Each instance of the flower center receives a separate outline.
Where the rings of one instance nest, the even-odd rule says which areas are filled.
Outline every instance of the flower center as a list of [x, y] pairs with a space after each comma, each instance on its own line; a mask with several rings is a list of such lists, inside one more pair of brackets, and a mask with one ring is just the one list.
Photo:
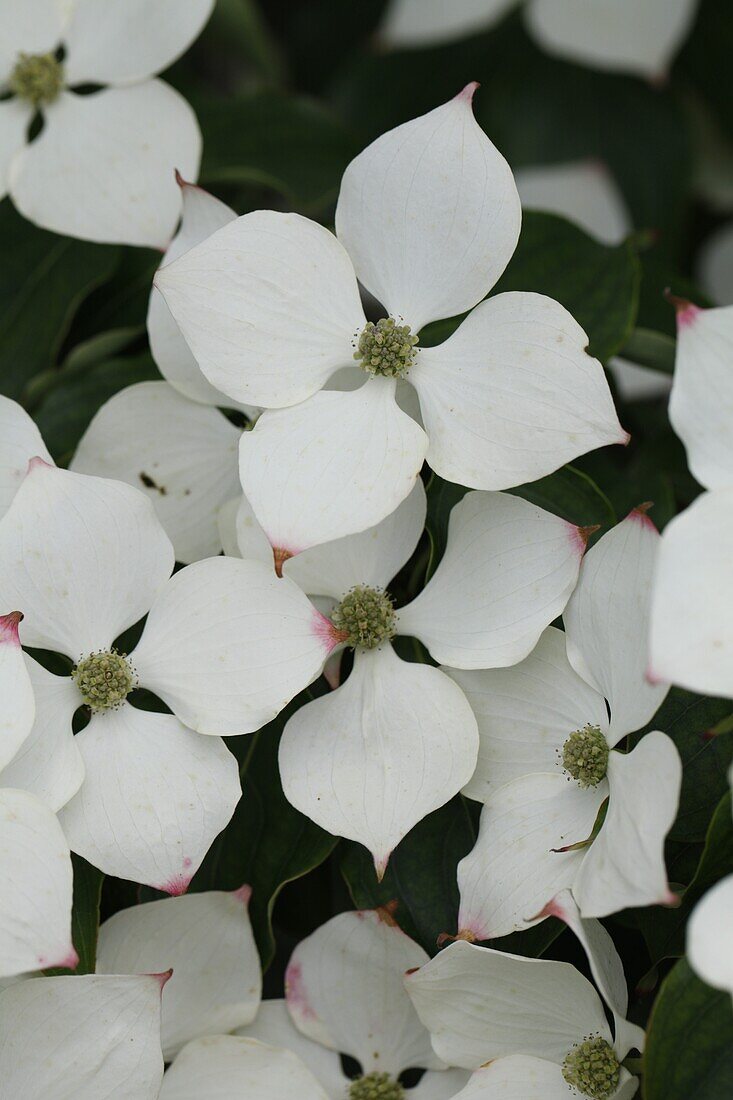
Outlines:
[[609, 746], [599, 727], [591, 725], [587, 725], [581, 729], [574, 731], [565, 742], [562, 751], [562, 766], [578, 783], [581, 788], [595, 787], [606, 777], [609, 755]]
[[73, 669], [72, 676], [85, 702], [94, 710], [104, 710], [119, 706], [126, 698], [135, 685], [135, 675], [133, 669], [126, 656], [113, 649], [109, 651], [100, 651], [83, 658]]
[[566, 1055], [562, 1065], [562, 1073], [565, 1081], [583, 1095], [594, 1100], [607, 1100], [615, 1091], [618, 1085], [620, 1074], [620, 1065], [612, 1046], [603, 1037], [590, 1037], [578, 1044]]
[[402, 1086], [387, 1074], [375, 1072], [355, 1080], [350, 1086], [348, 1094], [349, 1100], [404, 1100], [405, 1092]]
[[36, 107], [52, 103], [57, 98], [63, 86], [64, 73], [63, 66], [52, 53], [33, 55], [20, 53], [9, 79], [10, 90]]
[[333, 610], [331, 618], [336, 630], [343, 635], [343, 639], [349, 646], [357, 648], [374, 649], [395, 635], [397, 618], [390, 597], [383, 590], [364, 586], [355, 586]]
[[394, 378], [404, 377], [415, 359], [415, 346], [418, 342], [418, 337], [411, 334], [410, 325], [398, 325], [393, 317], [381, 319], [375, 323], [368, 322], [359, 336], [354, 357], [365, 371], [371, 374]]

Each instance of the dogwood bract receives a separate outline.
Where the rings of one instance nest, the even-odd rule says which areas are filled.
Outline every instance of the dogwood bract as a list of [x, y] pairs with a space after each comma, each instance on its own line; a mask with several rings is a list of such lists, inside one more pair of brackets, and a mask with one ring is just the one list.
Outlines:
[[733, 697], [733, 580], [730, 549], [733, 539], [733, 444], [730, 428], [733, 406], [733, 306], [702, 310], [686, 302], [677, 302], [678, 345], [670, 406], [670, 421], [685, 446], [691, 472], [707, 490], [689, 508], [671, 521], [663, 535], [655, 578], [650, 647], [650, 676], [708, 694]]
[[[564, 891], [553, 901], [553, 913], [568, 923], [578, 936], [588, 956], [592, 973], [604, 998], [578, 970], [568, 963], [521, 957], [460, 941], [453, 943], [424, 966], [406, 975], [405, 986], [421, 1021], [429, 1029], [435, 1054], [450, 1064], [477, 1071], [474, 1076], [475, 1095], [500, 1100], [564, 1100], [578, 1095], [596, 1100], [627, 1100], [637, 1092], [638, 1082], [621, 1064], [631, 1048], [644, 1049], [644, 1031], [625, 1020], [628, 998], [622, 964], [609, 935], [597, 921], [581, 920], [571, 897]], [[615, 1017], [613, 1033], [606, 1018], [604, 999]]]
[[[547, 52], [601, 69], [623, 70], [651, 77], [664, 76], [670, 62], [689, 31], [698, 7], [698, 0], [526, 0], [525, 17], [527, 29]], [[520, 0], [453, 0], [448, 4], [440, 0], [391, 0], [383, 31], [386, 41], [395, 46], [425, 45], [463, 36], [494, 25], [509, 11], [519, 5]]]
[[[317, 600], [328, 614], [328, 634], [335, 646], [354, 648], [354, 666], [344, 685], [299, 709], [287, 722], [280, 744], [280, 771], [284, 792], [291, 803], [331, 833], [359, 841], [371, 851], [380, 877], [396, 844], [426, 815], [443, 804], [469, 780], [475, 767], [478, 742], [475, 718], [461, 689], [437, 668], [400, 659], [390, 643], [397, 634], [418, 638], [435, 658], [457, 667], [501, 666], [519, 661], [533, 646], [545, 626], [562, 611], [575, 584], [585, 543], [584, 531], [519, 498], [497, 493], [470, 492], [451, 512], [446, 553], [429, 583], [413, 601], [396, 611], [386, 586], [413, 554], [424, 525], [426, 504], [422, 482], [418, 482], [405, 502], [376, 528], [312, 549], [285, 562], [284, 574]], [[236, 517], [240, 552], [246, 557], [271, 557], [267, 541], [244, 500]]]
[[[21, 0], [0, 0], [0, 21], [4, 31], [0, 47], [0, 89], [11, 94], [0, 103], [0, 197], [8, 192], [19, 211], [36, 224], [63, 234], [98, 241], [166, 247], [180, 211], [180, 198], [172, 175], [177, 167], [191, 180], [197, 175], [201, 152], [201, 137], [195, 115], [185, 100], [169, 85], [152, 77], [177, 59], [198, 35], [213, 9], [213, 0]], [[29, 125], [39, 111], [43, 114], [44, 130], [27, 145]], [[89, 94], [79, 94], [80, 86], [104, 85]]]
[[[91, 710], [91, 721], [74, 739], [87, 771], [80, 792], [61, 810], [63, 826], [73, 849], [106, 872], [175, 892], [183, 891], [215, 836], [229, 820], [241, 792], [236, 761], [217, 735], [250, 732], [268, 721], [317, 674], [334, 643], [323, 637], [323, 619], [292, 581], [280, 581], [262, 564], [212, 557], [171, 575], [174, 552], [147, 499], [129, 485], [57, 469], [38, 459], [31, 467], [0, 525], [0, 603], [8, 600], [26, 611], [20, 634], [25, 645], [61, 652], [75, 664], [70, 677], [52, 677], [63, 700], [50, 719], [68, 732], [73, 712], [85, 703]], [[154, 713], [131, 706], [127, 696], [139, 684], [156, 693], [175, 713]], [[129, 658], [115, 649], [116, 638], [148, 612], [142, 636]]]
[[0, 992], [0, 1082], [2, 1096], [30, 1100], [48, 1100], [52, 1097], [91, 1100], [114, 1096], [115, 1100], [157, 1100], [164, 1068], [160, 1044], [160, 992], [169, 974], [137, 976], [103, 976], [42, 977], [20, 982]]
[[63, 798], [58, 784], [48, 783], [46, 757], [56, 758], [51, 738], [37, 735], [40, 721], [48, 715], [36, 713], [30, 665], [36, 664], [22, 654], [18, 633], [19, 612], [0, 616], [0, 692], [3, 702], [3, 716], [0, 725], [0, 882], [0, 978], [55, 966], [75, 967], [78, 960], [71, 940], [72, 869], [69, 848], [54, 812], [77, 788], [72, 787]]
[[[240, 474], [244, 491], [271, 544], [281, 558], [377, 524], [409, 494], [425, 458], [441, 476], [473, 488], [501, 489], [539, 478], [587, 450], [628, 439], [619, 425], [601, 365], [586, 354], [587, 336], [561, 305], [539, 294], [507, 293], [481, 302], [503, 271], [517, 245], [521, 216], [520, 202], [509, 166], [476, 123], [471, 108], [473, 84], [449, 103], [380, 137], [353, 161], [344, 174], [336, 214], [337, 235], [299, 215], [260, 210], [232, 221], [158, 272], [156, 282], [206, 378], [231, 399], [267, 408], [240, 443]], [[428, 322], [473, 310], [451, 337], [436, 347], [417, 347], [417, 336]], [[365, 384], [349, 393], [322, 389], [335, 373], [356, 361], [363, 370]], [[400, 379], [417, 390], [424, 429], [394, 400]], [[378, 322], [366, 321], [356, 279], [382, 303]]]
[[615, 749], [623, 737], [649, 723], [667, 693], [667, 685], [651, 685], [645, 680], [651, 577], [660, 536], [643, 510], [636, 510], [598, 541], [584, 558], [577, 586], [564, 612], [566, 634], [549, 627], [531, 656], [513, 669], [450, 673], [463, 688], [478, 719], [481, 743], [478, 766], [465, 793], [484, 802], [477, 844], [457, 868], [461, 895], [459, 930], [481, 941], [533, 925], [548, 899], [563, 887], [571, 887], [584, 916], [602, 917], [625, 908], [672, 901], [664, 863], [664, 840], [676, 816], [681, 780], [681, 763], [673, 741], [660, 731], [649, 732], [628, 755]]

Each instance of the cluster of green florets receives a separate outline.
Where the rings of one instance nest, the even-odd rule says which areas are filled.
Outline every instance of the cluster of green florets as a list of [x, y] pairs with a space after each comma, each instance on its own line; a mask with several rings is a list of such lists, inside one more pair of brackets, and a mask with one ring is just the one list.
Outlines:
[[335, 628], [340, 633], [347, 644], [355, 648], [374, 649], [395, 635], [397, 618], [390, 596], [382, 590], [365, 586], [354, 586], [333, 611], [331, 618]]
[[398, 325], [394, 318], [388, 317], [375, 322], [368, 322], [359, 336], [354, 357], [364, 370], [374, 375], [395, 378], [404, 376], [414, 361], [415, 355], [415, 346], [418, 342], [418, 337], [411, 334], [410, 325]]
[[354, 1081], [349, 1088], [348, 1096], [349, 1100], [404, 1100], [405, 1092], [402, 1086], [387, 1074], [375, 1072]]
[[587, 725], [581, 729], [574, 731], [567, 739], [562, 750], [562, 766], [581, 788], [595, 787], [606, 777], [609, 755], [609, 745], [598, 726]]
[[79, 662], [72, 671], [73, 678], [86, 704], [94, 710], [104, 710], [113, 708], [121, 705], [135, 685], [135, 677], [134, 672], [126, 656], [113, 650], [94, 652]]
[[58, 96], [62, 89], [64, 81], [63, 64], [51, 53], [32, 55], [20, 53], [9, 79], [10, 90], [20, 97], [36, 107], [52, 103]]
[[606, 1100], [617, 1090], [620, 1074], [620, 1065], [612, 1046], [600, 1036], [589, 1037], [574, 1047], [566, 1056], [563, 1062], [562, 1071], [565, 1081], [583, 1095], [594, 1100]]

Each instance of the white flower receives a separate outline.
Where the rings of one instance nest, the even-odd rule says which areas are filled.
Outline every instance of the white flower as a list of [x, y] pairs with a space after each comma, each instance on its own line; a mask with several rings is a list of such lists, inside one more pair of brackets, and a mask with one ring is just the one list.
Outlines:
[[[406, 975], [405, 985], [421, 1021], [429, 1029], [435, 1053], [447, 1063], [478, 1071], [463, 1096], [499, 1100], [567, 1100], [572, 1097], [591, 1097], [595, 1100], [627, 1100], [637, 1092], [638, 1082], [621, 1064], [631, 1048], [644, 1049], [644, 1031], [625, 1020], [628, 997], [622, 964], [608, 933], [597, 921], [581, 919], [570, 895], [565, 891], [552, 901], [552, 913], [569, 924], [581, 941], [602, 998], [592, 984], [568, 963], [520, 957], [458, 940], [420, 969]], [[607, 1021], [604, 1000], [614, 1015], [613, 1033]]]
[[730, 428], [733, 417], [733, 307], [703, 310], [685, 302], [678, 302], [678, 345], [670, 408], [671, 424], [684, 443], [691, 472], [707, 490], [687, 510], [673, 519], [664, 531], [654, 583], [650, 652], [650, 676], [707, 694], [733, 697], [733, 572], [730, 549], [733, 538], [733, 439]]
[[[651, 577], [660, 536], [643, 510], [636, 510], [598, 542], [584, 558], [578, 585], [564, 613], [565, 634], [550, 627], [535, 650], [521, 665], [503, 671], [451, 672], [471, 702], [478, 720], [481, 742], [477, 770], [465, 793], [484, 802], [478, 840], [472, 852], [459, 864], [460, 931], [480, 941], [535, 924], [550, 896], [570, 886], [584, 916], [601, 917], [628, 907], [671, 902], [664, 861], [664, 839], [676, 816], [681, 778], [681, 761], [672, 740], [661, 732], [649, 732], [629, 755], [615, 749], [622, 738], [649, 723], [667, 693], [666, 685], [650, 685], [645, 678]], [[607, 811], [601, 824], [599, 814], [608, 799]]]
[[121, 910], [101, 925], [97, 949], [96, 970], [98, 974], [134, 974], [173, 969], [162, 995], [161, 1040], [164, 1058], [168, 1062], [189, 1040], [232, 1030], [250, 1023], [258, 1012], [262, 981], [259, 961], [248, 913], [250, 888], [245, 886], [234, 892], [212, 891], [155, 901]]
[[[528, 0], [525, 11], [526, 25], [537, 41], [547, 52], [601, 69], [628, 71], [653, 78], [664, 76], [672, 59], [688, 33], [696, 14], [699, 0]], [[521, 0], [454, 0], [449, 4], [436, 0], [394, 0], [389, 8], [383, 32], [388, 42], [396, 46], [426, 45], [460, 37], [492, 26], [510, 10], [518, 6]]]
[[169, 974], [156, 974], [136, 977], [120, 976], [39, 977], [18, 983], [0, 992], [0, 1017], [3, 1022], [0, 1037], [0, 1093], [9, 1099], [44, 1100], [72, 1097], [76, 1100], [100, 1100], [101, 1096], [121, 1100], [157, 1100], [164, 1067], [160, 1045], [160, 991]]
[[712, 301], [722, 306], [733, 305], [733, 223], [728, 222], [709, 236], [706, 240], [699, 254], [696, 266], [699, 282]]
[[[185, 100], [167, 84], [152, 77], [179, 57], [200, 32], [214, 5], [210, 0], [0, 0], [0, 21], [4, 30], [0, 50], [0, 89], [12, 95], [0, 103], [0, 197], [8, 191], [19, 212], [40, 226], [67, 235], [98, 241], [166, 247], [181, 209], [173, 174], [177, 166], [188, 179], [197, 177], [202, 141], [195, 115]], [[43, 131], [27, 145], [27, 131], [38, 110], [43, 114]], [[84, 85], [105, 86], [88, 94], [77, 94]]]
[[[435, 659], [459, 668], [498, 667], [518, 662], [532, 649], [544, 628], [562, 611], [575, 585], [585, 544], [583, 532], [554, 515], [509, 494], [471, 492], [451, 512], [447, 550], [433, 577], [416, 599], [395, 611], [388, 590], [389, 583], [411, 556], [423, 530], [426, 504], [422, 482], [418, 482], [405, 502], [374, 529], [311, 549], [285, 562], [283, 571], [329, 613], [328, 630], [334, 644], [354, 648], [354, 666], [346, 682], [331, 693], [301, 707], [287, 722], [280, 744], [280, 774], [288, 801], [328, 831], [363, 843], [372, 854], [380, 877], [393, 849], [412, 827], [468, 783], [475, 767], [478, 739], [475, 718], [461, 689], [440, 669], [398, 658], [390, 642], [396, 634], [419, 638]], [[269, 544], [244, 500], [237, 514], [238, 548], [245, 558], [271, 559]], [[333, 664], [325, 671], [339, 682]]]
[[[728, 875], [708, 891], [693, 911], [687, 926], [687, 958], [692, 969], [709, 985], [715, 988], [728, 990], [733, 997], [733, 875]], [[733, 787], [733, 767], [729, 773], [729, 782]]]
[[[32, 466], [0, 524], [0, 601], [24, 610], [21, 638], [25, 645], [60, 652], [75, 663], [72, 677], [45, 676], [58, 698], [48, 715], [60, 739], [69, 739], [71, 715], [84, 703], [91, 707], [91, 720], [73, 739], [87, 772], [80, 790], [60, 813], [71, 847], [106, 872], [176, 893], [185, 889], [214, 837], [229, 820], [240, 794], [237, 764], [218, 735], [250, 732], [273, 718], [287, 701], [318, 674], [333, 643], [323, 637], [323, 619], [291, 581], [279, 581], [263, 564], [222, 558], [207, 559], [170, 576], [174, 561], [173, 550], [146, 497], [124, 484], [56, 469], [38, 458]], [[157, 694], [174, 714], [143, 712], [126, 699], [138, 683]], [[116, 639], [148, 613], [141, 639], [128, 659], [115, 651]]]
[[[52, 766], [60, 761], [51, 737], [44, 735], [43, 720], [48, 718], [42, 680], [38, 681], [39, 703], [38, 712], [34, 700], [32, 666], [39, 667], [22, 653], [18, 633], [19, 612], [0, 616], [0, 693], [3, 703], [3, 716], [0, 726], [0, 944], [0, 978], [54, 966], [75, 967], [78, 960], [71, 939], [72, 869], [69, 848], [54, 812], [77, 788], [73, 787], [62, 795], [63, 781], [55, 782]], [[47, 782], [50, 769], [53, 780]]]
[[[281, 557], [373, 526], [397, 507], [413, 486], [425, 458], [441, 476], [473, 488], [501, 489], [539, 478], [587, 450], [628, 439], [619, 425], [601, 365], [586, 354], [587, 336], [561, 305], [541, 295], [510, 292], [481, 302], [509, 262], [519, 234], [521, 210], [510, 168], [474, 120], [471, 107], [474, 84], [447, 104], [382, 136], [353, 161], [344, 174], [336, 215], [337, 238], [325, 228], [295, 214], [258, 211], [231, 222], [158, 272], [156, 281], [204, 374], [212, 384], [238, 401], [268, 409], [240, 442], [240, 474], [245, 492], [272, 545]], [[415, 335], [430, 321], [455, 315], [471, 311], [452, 337], [436, 347], [415, 347]], [[356, 357], [366, 382], [348, 393], [323, 390], [328, 380]], [[416, 389], [425, 430], [395, 401], [399, 379]], [[376, 326], [365, 320], [356, 279], [382, 303], [383, 316]]]

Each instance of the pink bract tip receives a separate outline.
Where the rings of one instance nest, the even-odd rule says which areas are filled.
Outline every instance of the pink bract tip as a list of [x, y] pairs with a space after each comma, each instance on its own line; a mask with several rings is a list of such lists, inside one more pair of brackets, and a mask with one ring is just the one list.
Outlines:
[[678, 908], [681, 903], [681, 897], [673, 892], [671, 889], [667, 888], [664, 897], [660, 900], [659, 904], [669, 908]]
[[62, 968], [72, 970], [76, 970], [80, 960], [77, 952], [72, 943], [66, 950], [66, 952], [61, 959], [52, 960], [45, 956], [39, 959], [39, 963], [43, 969], [52, 968]]
[[159, 886], [158, 889], [172, 896], [180, 896], [186, 893], [190, 884], [191, 880], [193, 876], [182, 873], [174, 876], [164, 884]]
[[693, 323], [701, 311], [700, 308], [688, 300], [672, 294], [668, 287], [665, 291], [665, 298], [676, 309], [678, 329], [684, 328]]
[[648, 511], [654, 507], [654, 502], [649, 501], [641, 504], [632, 510], [627, 517], [627, 519], [638, 522], [644, 526], [649, 527], [656, 535], [658, 532], [656, 526], [648, 515]]
[[465, 86], [458, 94], [455, 98], [460, 101], [465, 102], [469, 107], [472, 103], [475, 93], [480, 86], [480, 83], [476, 81], [472, 81]]
[[192, 186], [192, 184], [183, 177], [178, 168], [174, 169], [175, 180], [178, 186], [182, 189], [188, 186]]
[[282, 579], [283, 573], [283, 565], [298, 552], [282, 546], [273, 546], [273, 556], [275, 572], [278, 577]]
[[241, 902], [245, 907], [248, 906], [252, 893], [252, 888], [249, 884], [244, 884], [239, 888], [232, 892], [232, 897]]
[[645, 673], [645, 679], [648, 684], [652, 686], [657, 686], [667, 682], [666, 679], [651, 667], [648, 667]]
[[595, 525], [579, 527], [572, 524], [568, 524], [569, 531], [572, 544], [577, 553], [581, 556], [585, 554], [590, 536], [600, 529], [600, 525]]
[[48, 462], [39, 456], [35, 456], [30, 459], [28, 464], [27, 473], [43, 468], [49, 469], [53, 468], [51, 463]]
[[331, 621], [314, 607], [313, 611], [312, 628], [313, 632], [329, 654], [339, 644], [344, 641], [346, 636], [337, 630]]
[[19, 646], [20, 642], [18, 629], [19, 623], [23, 620], [24, 616], [22, 612], [18, 611], [14, 611], [6, 615], [0, 616], [0, 644], [7, 644]]
[[164, 987], [173, 974], [173, 969], [171, 968], [166, 971], [158, 973], [152, 973], [145, 975], [155, 980], [158, 984], [161, 991], [162, 991]]

